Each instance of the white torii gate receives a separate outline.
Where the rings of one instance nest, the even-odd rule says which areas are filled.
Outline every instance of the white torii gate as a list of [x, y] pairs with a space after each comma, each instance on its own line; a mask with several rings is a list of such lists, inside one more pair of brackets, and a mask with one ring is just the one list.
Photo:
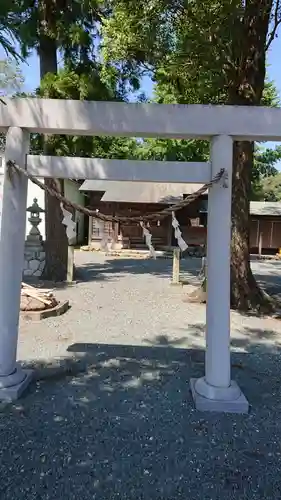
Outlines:
[[[209, 189], [207, 250], [208, 270], [208, 284], [205, 376], [197, 380], [191, 379], [191, 388], [196, 407], [201, 410], [248, 412], [248, 402], [235, 382], [230, 379], [230, 261], [232, 160], [233, 140], [281, 140], [281, 110], [273, 108], [217, 106], [137, 104], [35, 99], [13, 99], [0, 106], [0, 131], [7, 132], [6, 147], [0, 172], [0, 399], [17, 399], [31, 380], [32, 374], [16, 364], [21, 283], [23, 263], [26, 215], [27, 179], [19, 174], [9, 178], [6, 162], [11, 159], [36, 177], [76, 178], [158, 182], [206, 183], [223, 168], [228, 172], [228, 181], [226, 187], [220, 182]], [[201, 138], [211, 140], [211, 163], [151, 162], [137, 162], [94, 159], [29, 156], [29, 137], [32, 132], [48, 134], [130, 136], [139, 137]]]

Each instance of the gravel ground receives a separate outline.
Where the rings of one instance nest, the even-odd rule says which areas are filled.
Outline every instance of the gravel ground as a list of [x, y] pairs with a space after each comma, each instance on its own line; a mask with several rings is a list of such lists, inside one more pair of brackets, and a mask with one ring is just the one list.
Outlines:
[[[69, 298], [72, 307], [64, 316], [35, 323], [21, 323], [18, 357], [36, 368], [36, 381], [20, 401], [12, 405], [3, 405], [0, 415], [0, 500], [58, 500], [62, 499], [133, 500], [187, 499], [191, 500], [266, 499], [280, 498], [281, 436], [280, 413], [281, 409], [279, 352], [281, 343], [281, 321], [267, 318], [263, 319], [232, 313], [233, 378], [237, 380], [252, 405], [250, 414], [246, 416], [234, 415], [202, 414], [194, 410], [188, 387], [188, 378], [202, 376], [204, 369], [204, 333], [205, 307], [181, 302], [186, 289], [168, 286], [172, 263], [167, 260], [148, 261], [119, 259], [106, 261], [101, 255], [77, 252], [76, 257], [82, 281], [76, 286], [56, 291], [58, 298]], [[275, 292], [279, 291], [281, 263], [254, 262], [253, 268], [260, 281]], [[183, 262], [185, 277], [196, 282], [196, 260]]]

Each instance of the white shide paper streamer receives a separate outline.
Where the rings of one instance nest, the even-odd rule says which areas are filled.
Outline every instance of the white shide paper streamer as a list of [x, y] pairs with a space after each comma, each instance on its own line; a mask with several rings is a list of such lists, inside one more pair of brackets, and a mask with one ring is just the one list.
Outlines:
[[142, 227], [143, 231], [143, 235], [145, 238], [146, 244], [149, 249], [150, 253], [150, 256], [156, 259], [156, 253], [154, 248], [152, 244], [152, 236], [149, 230], [145, 227], [143, 222], [140, 222], [140, 226]]
[[77, 237], [76, 228], [76, 222], [71, 218], [73, 217], [72, 213], [65, 209], [62, 203], [60, 205], [63, 214], [63, 218], [62, 223], [66, 228], [66, 233], [68, 240], [69, 243], [72, 243], [74, 239], [76, 242], [76, 235]]
[[181, 251], [185, 251], [188, 247], [188, 246], [182, 237], [182, 233], [180, 230], [179, 222], [178, 221], [175, 216], [175, 212], [172, 212], [172, 225], [174, 229], [174, 234], [176, 239], [178, 243], [178, 245]]
[[[100, 249], [105, 252], [108, 252], [108, 235], [105, 233], [104, 228], [104, 221], [97, 219], [97, 225], [101, 239], [100, 245]], [[99, 209], [96, 209], [96, 213], [98, 214], [99, 213]]]
[[100, 220], [99, 222], [98, 220], [98, 224], [100, 232], [101, 240], [100, 247], [102, 251], [108, 252], [108, 245], [109, 239], [107, 234], [105, 233], [104, 228], [104, 222]]

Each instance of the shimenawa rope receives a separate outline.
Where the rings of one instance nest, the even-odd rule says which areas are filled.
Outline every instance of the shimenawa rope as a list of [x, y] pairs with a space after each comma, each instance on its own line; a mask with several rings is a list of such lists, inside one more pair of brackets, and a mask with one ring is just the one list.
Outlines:
[[220, 180], [227, 181], [227, 174], [225, 169], [221, 169], [215, 177], [209, 182], [205, 184], [195, 192], [189, 195], [183, 200], [176, 204], [163, 209], [162, 211], [152, 213], [140, 216], [109, 216], [80, 205], [67, 199], [55, 189], [52, 188], [44, 184], [13, 161], [9, 160], [5, 163], [9, 169], [9, 176], [12, 182], [13, 173], [19, 173], [27, 177], [32, 182], [50, 195], [53, 196], [67, 207], [69, 207], [86, 215], [103, 221], [112, 222], [130, 223], [131, 222], [142, 223], [147, 222], [158, 221], [187, 206], [198, 198], [208, 190], [212, 185], [218, 183]]

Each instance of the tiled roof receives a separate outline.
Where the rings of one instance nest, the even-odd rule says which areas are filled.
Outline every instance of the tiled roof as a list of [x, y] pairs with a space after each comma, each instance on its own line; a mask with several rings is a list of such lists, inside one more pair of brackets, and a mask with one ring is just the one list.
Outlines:
[[[183, 199], [183, 195], [188, 195], [198, 190], [202, 186], [198, 184], [157, 183], [108, 181], [85, 180], [79, 189], [82, 191], [95, 191], [104, 192], [101, 201], [108, 202], [144, 203], [152, 203], [167, 204], [176, 203]], [[281, 216], [281, 202], [250, 201], [250, 211], [251, 215], [268, 216]]]

